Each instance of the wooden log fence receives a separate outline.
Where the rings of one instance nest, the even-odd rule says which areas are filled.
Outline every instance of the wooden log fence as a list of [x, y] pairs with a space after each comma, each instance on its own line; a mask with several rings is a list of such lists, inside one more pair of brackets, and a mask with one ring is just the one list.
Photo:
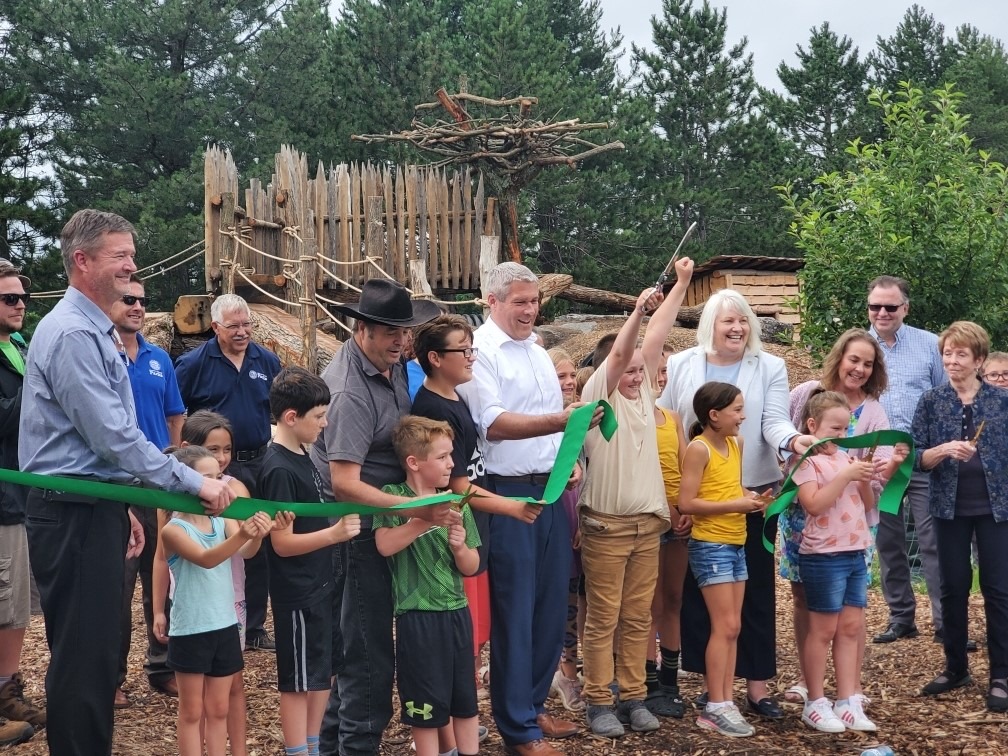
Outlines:
[[306, 289], [339, 291], [361, 286], [368, 278], [385, 275], [408, 286], [419, 262], [434, 293], [474, 292], [480, 289], [479, 267], [481, 238], [488, 227], [499, 236], [499, 227], [491, 206], [489, 213], [482, 175], [467, 168], [458, 170], [352, 163], [317, 167], [312, 177], [305, 155], [285, 145], [276, 156], [273, 175], [267, 184], [252, 178], [242, 190], [237, 169], [230, 152], [211, 145], [205, 153], [205, 197], [206, 291], [233, 291], [235, 286], [260, 285], [287, 303], [292, 314], [305, 293], [296, 290], [291, 274], [304, 268]]

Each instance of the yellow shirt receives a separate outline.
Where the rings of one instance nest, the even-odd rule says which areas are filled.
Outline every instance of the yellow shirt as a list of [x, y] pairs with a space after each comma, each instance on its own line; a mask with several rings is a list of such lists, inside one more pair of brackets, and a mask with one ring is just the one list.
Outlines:
[[[727, 437], [728, 453], [725, 457], [718, 451], [702, 436], [697, 436], [694, 440], [702, 443], [708, 448], [709, 460], [703, 474], [697, 497], [703, 500], [715, 502], [723, 502], [740, 498], [745, 494], [741, 482], [741, 459], [737, 438]], [[711, 515], [693, 514], [692, 538], [702, 541], [733, 545], [744, 545], [746, 538], [746, 518], [744, 513], [724, 513]]]
[[681, 477], [679, 454], [679, 439], [675, 422], [670, 411], [663, 408], [658, 408], [662, 413], [665, 419], [664, 424], [656, 427], [657, 447], [664, 485], [666, 498], [670, 507], [677, 505], [678, 501]]

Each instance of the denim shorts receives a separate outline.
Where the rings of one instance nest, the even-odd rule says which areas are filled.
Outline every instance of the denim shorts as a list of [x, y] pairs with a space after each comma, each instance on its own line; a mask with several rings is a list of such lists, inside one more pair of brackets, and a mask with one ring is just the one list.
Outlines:
[[844, 606], [863, 608], [867, 607], [867, 589], [865, 557], [864, 549], [830, 554], [799, 554], [799, 567], [808, 609], [813, 612], [826, 613], [839, 613]]
[[700, 588], [723, 583], [744, 582], [748, 577], [744, 546], [715, 543], [696, 540], [691, 538], [688, 544], [688, 562]]

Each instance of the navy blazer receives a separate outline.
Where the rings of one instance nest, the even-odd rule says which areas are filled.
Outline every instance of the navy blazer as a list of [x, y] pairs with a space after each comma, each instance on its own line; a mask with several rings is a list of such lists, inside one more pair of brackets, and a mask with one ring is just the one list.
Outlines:
[[[983, 382], [973, 401], [973, 419], [976, 426], [985, 421], [985, 428], [977, 447], [987, 486], [991, 508], [996, 522], [1008, 521], [1008, 405], [1008, 390], [992, 386]], [[953, 440], [961, 440], [963, 404], [951, 385], [947, 384], [927, 390], [920, 399], [915, 412], [911, 430], [916, 449], [915, 469], [919, 470], [923, 451]], [[930, 512], [933, 517], [949, 520], [954, 518], [958, 478], [958, 461], [945, 458], [930, 470]]]

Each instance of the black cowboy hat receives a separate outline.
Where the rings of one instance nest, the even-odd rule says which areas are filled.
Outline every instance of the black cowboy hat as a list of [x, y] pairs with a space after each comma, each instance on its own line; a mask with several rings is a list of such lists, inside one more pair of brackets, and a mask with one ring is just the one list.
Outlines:
[[412, 300], [406, 288], [399, 283], [385, 279], [370, 279], [364, 284], [358, 305], [351, 304], [333, 305], [337, 311], [360, 320], [396, 327], [413, 327], [429, 322], [442, 313], [440, 309], [435, 303], [428, 300]]

